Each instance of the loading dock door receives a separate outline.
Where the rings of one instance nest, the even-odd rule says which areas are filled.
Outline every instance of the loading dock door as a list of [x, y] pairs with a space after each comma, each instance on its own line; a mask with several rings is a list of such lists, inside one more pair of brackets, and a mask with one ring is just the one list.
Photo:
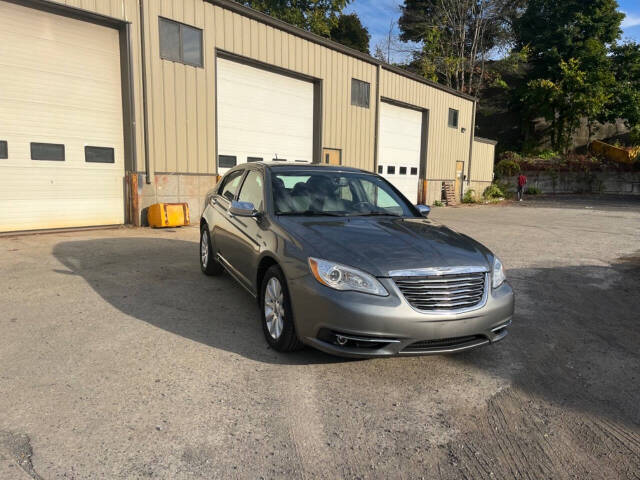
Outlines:
[[0, 0], [0, 141], [6, 141], [7, 158], [0, 158], [0, 231], [10, 231], [119, 224], [124, 223], [124, 159], [119, 37], [117, 30]]
[[220, 58], [217, 62], [218, 157], [219, 174], [224, 174], [228, 169], [236, 164], [260, 160], [269, 161], [276, 159], [288, 162], [310, 163], [313, 159], [313, 115], [314, 87], [313, 83], [229, 60]]
[[394, 185], [413, 203], [418, 202], [418, 195], [420, 164], [422, 119], [422, 112], [382, 102], [380, 106], [380, 120], [378, 172]]

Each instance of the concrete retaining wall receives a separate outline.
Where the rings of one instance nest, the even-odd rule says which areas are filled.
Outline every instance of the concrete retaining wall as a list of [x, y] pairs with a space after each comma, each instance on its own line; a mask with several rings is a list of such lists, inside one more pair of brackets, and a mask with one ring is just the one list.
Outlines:
[[[528, 180], [527, 187], [538, 187], [542, 193], [599, 193], [629, 195], [640, 195], [640, 172], [598, 172], [588, 173], [566, 172], [523, 172]], [[511, 186], [509, 191], [515, 191], [517, 187], [517, 176], [504, 178], [501, 182], [506, 182]]]

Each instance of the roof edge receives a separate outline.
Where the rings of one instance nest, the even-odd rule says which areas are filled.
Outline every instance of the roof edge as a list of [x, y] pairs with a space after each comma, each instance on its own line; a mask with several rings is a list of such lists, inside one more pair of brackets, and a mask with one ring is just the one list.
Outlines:
[[381, 61], [369, 55], [331, 40], [312, 33], [266, 14], [240, 4], [232, 0], [202, 0], [206, 2], [234, 12], [269, 25], [328, 48], [371, 64], [382, 67], [387, 70], [410, 79], [457, 96], [472, 101], [477, 101], [477, 98], [438, 83], [426, 79], [418, 75], [403, 69]]
[[474, 139], [474, 141], [479, 141], [477, 142], [484, 143], [494, 145], [494, 146], [498, 144], [498, 141], [481, 137], [475, 136]]

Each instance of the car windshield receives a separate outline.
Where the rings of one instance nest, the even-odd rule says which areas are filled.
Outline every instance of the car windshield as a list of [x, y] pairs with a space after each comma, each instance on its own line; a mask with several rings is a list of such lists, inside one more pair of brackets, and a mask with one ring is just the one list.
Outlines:
[[272, 173], [272, 181], [273, 203], [276, 215], [333, 216], [416, 216], [409, 204], [382, 178], [370, 174], [354, 172], [326, 171], [318, 169], [318, 171], [278, 171]]

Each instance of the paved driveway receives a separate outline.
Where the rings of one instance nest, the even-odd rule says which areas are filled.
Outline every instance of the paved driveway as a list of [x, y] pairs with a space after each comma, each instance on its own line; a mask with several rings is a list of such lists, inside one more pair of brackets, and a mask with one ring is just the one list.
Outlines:
[[639, 478], [640, 462], [640, 202], [573, 198], [570, 203], [536, 200], [510, 206], [435, 209], [432, 217], [481, 240], [502, 257], [517, 295], [517, 312], [510, 336], [501, 344], [460, 355], [355, 361], [344, 361], [308, 349], [290, 356], [274, 353], [263, 340], [253, 299], [227, 277], [208, 279], [199, 272], [196, 228], [169, 230], [128, 229], [0, 238], [0, 478], [370, 478]]

